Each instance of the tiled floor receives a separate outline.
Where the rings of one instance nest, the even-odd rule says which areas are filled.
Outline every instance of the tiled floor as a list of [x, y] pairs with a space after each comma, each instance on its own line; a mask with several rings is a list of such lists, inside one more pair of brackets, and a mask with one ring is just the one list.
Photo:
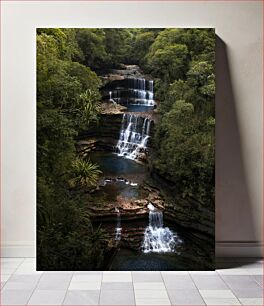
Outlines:
[[155, 272], [35, 272], [35, 258], [1, 258], [1, 305], [129, 305], [249, 305], [263, 305], [263, 262], [259, 260], [239, 260], [223, 261], [218, 263], [219, 270], [213, 271], [203, 271]]

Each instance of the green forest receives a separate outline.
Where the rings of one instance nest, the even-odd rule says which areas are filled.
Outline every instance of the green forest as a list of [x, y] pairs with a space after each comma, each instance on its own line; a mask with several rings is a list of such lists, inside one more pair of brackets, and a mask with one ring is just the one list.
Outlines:
[[92, 162], [89, 157], [81, 158], [76, 152], [76, 139], [81, 131], [91, 129], [93, 125], [100, 124], [101, 95], [102, 81], [99, 74], [103, 69], [118, 68], [122, 64], [136, 64], [154, 80], [155, 96], [159, 103], [156, 111], [159, 119], [155, 126], [149, 165], [150, 173], [169, 183], [176, 198], [185, 200], [194, 199], [205, 207], [209, 207], [214, 211], [214, 175], [215, 141], [214, 137], [215, 121], [214, 99], [215, 93], [215, 34], [213, 29], [98, 29], [44, 28], [37, 30], [36, 36], [37, 48], [37, 267], [41, 270], [99, 270], [104, 261], [108, 234], [101, 226], [94, 226], [86, 209], [87, 203], [81, 200], [85, 194], [96, 187], [101, 171], [99, 165]]

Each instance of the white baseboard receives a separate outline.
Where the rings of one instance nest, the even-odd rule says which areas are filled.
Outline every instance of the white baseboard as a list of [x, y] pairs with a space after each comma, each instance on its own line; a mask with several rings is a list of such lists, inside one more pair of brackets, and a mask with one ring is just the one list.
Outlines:
[[[263, 257], [263, 242], [216, 242], [216, 257]], [[36, 247], [34, 242], [6, 242], [1, 245], [1, 257], [36, 257]]]
[[34, 242], [28, 241], [25, 241], [21, 242], [3, 242], [1, 246], [1, 257], [36, 257], [36, 247]]

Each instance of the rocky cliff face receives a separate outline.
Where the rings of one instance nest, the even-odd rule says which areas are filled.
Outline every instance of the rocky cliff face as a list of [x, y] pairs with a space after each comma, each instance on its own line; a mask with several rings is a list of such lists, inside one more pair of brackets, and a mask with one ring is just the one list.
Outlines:
[[99, 150], [114, 151], [119, 138], [120, 129], [122, 121], [123, 116], [121, 112], [119, 113], [113, 113], [107, 114], [105, 113], [101, 115], [98, 123], [94, 123], [87, 131], [83, 131], [78, 137], [76, 145], [77, 151], [79, 154], [84, 155], [93, 150]]
[[151, 172], [152, 179], [152, 183], [159, 186], [159, 188], [163, 191], [164, 203], [164, 213], [167, 219], [177, 223], [182, 226], [208, 235], [214, 237], [215, 233], [214, 234], [215, 225], [214, 227], [215, 220], [214, 209], [197, 201], [196, 199], [188, 197], [184, 199], [177, 196], [176, 186], [164, 178], [155, 173]]

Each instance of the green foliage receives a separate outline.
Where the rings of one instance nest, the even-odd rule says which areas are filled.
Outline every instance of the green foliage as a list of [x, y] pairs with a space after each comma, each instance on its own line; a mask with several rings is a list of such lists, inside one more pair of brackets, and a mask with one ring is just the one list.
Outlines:
[[71, 60], [76, 57], [81, 56], [80, 50], [77, 43], [76, 38], [75, 40], [76, 33], [74, 29], [66, 28], [68, 29], [50, 28], [37, 28], [37, 34], [38, 50], [37, 54], [40, 55], [40, 47], [39, 42], [42, 41], [42, 48], [46, 48], [47, 55], [52, 55], [51, 50], [47, 44], [48, 41], [52, 42], [54, 52], [56, 49], [56, 57], [66, 60]]
[[130, 60], [130, 55], [132, 47], [133, 34], [133, 30], [128, 29], [110, 28], [104, 29], [77, 29], [76, 35], [78, 44], [81, 50], [80, 61], [87, 66], [91, 67], [93, 69], [112, 68], [126, 62]]
[[82, 53], [81, 59], [83, 63], [85, 65], [94, 69], [98, 68], [102, 65], [101, 64], [106, 62], [108, 56], [106, 51], [105, 44], [105, 34], [103, 29], [77, 29], [76, 31], [76, 35], [77, 41]]
[[125, 63], [130, 61], [130, 57], [129, 56], [132, 48], [131, 43], [132, 43], [133, 35], [129, 29], [109, 28], [105, 28], [107, 29], [104, 29], [106, 40], [105, 47], [108, 55], [108, 59], [107, 66], [110, 67], [119, 66], [120, 63]]
[[[37, 164], [37, 214], [38, 232], [37, 236], [38, 244], [38, 269], [58, 270], [95, 269], [99, 267], [102, 262], [106, 242], [101, 239], [97, 242], [97, 248], [93, 250], [94, 237], [105, 237], [101, 229], [97, 231], [93, 229], [88, 214], [83, 206], [82, 191], [80, 187], [90, 188], [95, 185], [100, 172], [97, 165], [77, 159], [74, 140], [80, 129], [87, 128], [90, 123], [97, 120], [99, 95], [100, 80], [90, 68], [73, 61], [82, 55], [76, 40], [75, 29], [38, 29], [37, 34]], [[78, 187], [73, 191], [69, 183], [72, 179]]]
[[194, 61], [191, 66], [190, 69], [187, 74], [189, 87], [197, 87], [202, 95], [210, 97], [210, 98], [214, 97], [215, 93], [215, 85], [214, 68], [212, 64], [205, 61]]
[[145, 32], [141, 32], [135, 35], [135, 39], [133, 43], [133, 47], [131, 51], [131, 58], [134, 62], [134, 63], [138, 64], [143, 67], [145, 66], [145, 61], [146, 63], [145, 57], [150, 47], [155, 40], [155, 33], [151, 32], [147, 32], [143, 31]]
[[[46, 210], [44, 212], [42, 204], [38, 203], [38, 233], [37, 237], [38, 241], [38, 259], [37, 263], [38, 269], [51, 270], [87, 270], [100, 269], [104, 256], [104, 250], [106, 246], [108, 237], [104, 231], [99, 227], [94, 229], [91, 224], [89, 216], [86, 211], [86, 207], [82, 205], [83, 201], [82, 198], [72, 198], [63, 186], [57, 185], [53, 192], [49, 197], [49, 201], [45, 203]], [[44, 216], [48, 222], [43, 222], [40, 215]]]
[[77, 159], [73, 161], [73, 169], [75, 177], [71, 180], [72, 184], [75, 186], [87, 187], [91, 187], [96, 186], [98, 179], [98, 178], [101, 173], [98, 166], [99, 165], [93, 164], [89, 161], [85, 161], [79, 158], [77, 158]]
[[214, 129], [215, 125], [214, 112], [215, 79], [214, 72], [214, 50], [215, 46], [214, 33], [211, 29], [166, 29], [159, 33], [153, 44], [149, 48], [146, 58], [149, 71], [159, 79], [155, 80], [156, 97], [161, 100], [158, 108], [160, 119], [156, 126], [153, 143], [154, 147], [152, 157], [152, 170], [175, 184], [177, 197], [192, 197], [207, 205], [214, 205]]
[[150, 71], [153, 75], [158, 76], [162, 78], [166, 81], [174, 80], [184, 78], [186, 72], [188, 55], [188, 50], [186, 45], [178, 44], [173, 44], [160, 49], [156, 49], [154, 53], [152, 49], [152, 56], [150, 55], [147, 56], [148, 66], [150, 67]]
[[205, 123], [201, 123], [195, 115], [193, 103], [187, 103], [180, 99], [173, 104], [171, 110], [164, 115], [157, 127], [154, 143], [159, 144], [155, 148], [156, 155], [153, 161], [153, 167], [164, 177], [175, 183], [177, 194], [183, 197], [193, 197], [202, 202], [211, 205], [213, 204], [214, 184], [213, 185], [214, 173], [214, 120], [212, 117]]

